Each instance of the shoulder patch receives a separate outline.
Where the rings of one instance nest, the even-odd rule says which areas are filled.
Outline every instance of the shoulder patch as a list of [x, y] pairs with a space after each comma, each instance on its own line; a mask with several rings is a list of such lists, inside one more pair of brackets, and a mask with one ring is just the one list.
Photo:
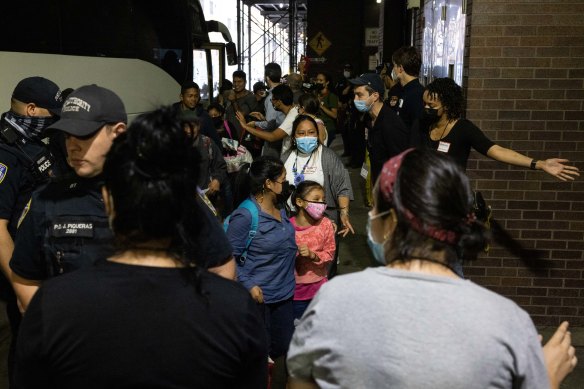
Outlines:
[[7, 165], [0, 163], [0, 183], [2, 183], [7, 173], [8, 169]]

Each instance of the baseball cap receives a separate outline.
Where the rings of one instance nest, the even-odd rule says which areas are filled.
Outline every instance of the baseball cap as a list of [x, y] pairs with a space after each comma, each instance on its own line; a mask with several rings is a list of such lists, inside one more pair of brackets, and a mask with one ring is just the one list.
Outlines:
[[182, 122], [196, 122], [200, 120], [199, 117], [195, 111], [188, 109], [186, 109], [181, 111], [178, 115], [178, 119]]
[[383, 82], [378, 74], [374, 73], [365, 73], [354, 79], [350, 79], [349, 82], [357, 86], [366, 85], [370, 86], [373, 90], [377, 92], [381, 95], [383, 94], [385, 90]]
[[260, 90], [267, 90], [267, 89], [266, 85], [263, 82], [259, 81], [261, 82], [256, 82], [253, 86], [253, 92], [255, 93], [259, 91]]
[[60, 116], [63, 100], [60, 89], [54, 82], [39, 76], [25, 78], [20, 81], [15, 88], [12, 95], [13, 98], [24, 103], [33, 103], [37, 106], [48, 110], [55, 115]]
[[127, 116], [124, 105], [120, 97], [110, 90], [93, 84], [81, 87], [72, 92], [64, 102], [60, 117], [58, 121], [49, 127], [49, 129], [56, 129], [72, 135], [82, 137], [87, 136], [97, 131], [105, 124], [122, 122], [127, 123]]

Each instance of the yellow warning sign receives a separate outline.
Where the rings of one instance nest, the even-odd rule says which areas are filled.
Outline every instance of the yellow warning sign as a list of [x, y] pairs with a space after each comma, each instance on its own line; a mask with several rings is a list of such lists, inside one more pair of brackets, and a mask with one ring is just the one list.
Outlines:
[[320, 56], [331, 46], [331, 43], [322, 32], [318, 32], [309, 42], [309, 46]]

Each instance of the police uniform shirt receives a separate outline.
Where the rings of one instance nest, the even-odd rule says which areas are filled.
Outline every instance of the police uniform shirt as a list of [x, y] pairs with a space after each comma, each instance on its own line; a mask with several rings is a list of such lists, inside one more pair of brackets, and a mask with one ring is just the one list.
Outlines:
[[[18, 232], [13, 256], [10, 262], [11, 269], [22, 278], [32, 280], [42, 280], [83, 267], [90, 266], [98, 260], [106, 259], [113, 254], [113, 234], [109, 228], [108, 221], [102, 199], [99, 180], [78, 178], [51, 184], [34, 194], [31, 203], [31, 209], [23, 220]], [[206, 207], [201, 206], [201, 229], [198, 240], [200, 254], [199, 263], [207, 268], [216, 267], [224, 264], [232, 257], [232, 249], [221, 226]]]
[[16, 237], [14, 253], [10, 262], [11, 269], [22, 278], [32, 280], [42, 280], [83, 267], [93, 264], [97, 259], [107, 257], [113, 253], [113, 235], [109, 227], [101, 194], [99, 179], [83, 179], [76, 177], [53, 182], [33, 194], [29, 211], [23, 218]]
[[[11, 236], [14, 238], [21, 215], [30, 198], [33, 191], [40, 183], [36, 183], [28, 167], [31, 161], [27, 161], [25, 154], [12, 145], [2, 143], [0, 146], [0, 219], [9, 220], [8, 230]], [[38, 155], [44, 149], [44, 145], [29, 142], [21, 146], [25, 153], [32, 156]]]

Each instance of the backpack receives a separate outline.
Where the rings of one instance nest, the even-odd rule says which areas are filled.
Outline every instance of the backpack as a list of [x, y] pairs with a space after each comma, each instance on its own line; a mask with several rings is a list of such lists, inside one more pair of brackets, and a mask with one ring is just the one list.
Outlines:
[[[251, 216], [251, 224], [249, 233], [246, 241], [245, 246], [243, 251], [237, 259], [240, 265], [244, 264], [247, 256], [248, 250], [255, 235], [256, 235], [259, 223], [259, 213], [258, 208], [254, 202], [249, 199], [245, 199], [237, 208], [245, 208], [250, 212]], [[223, 225], [225, 233], [227, 231], [231, 214], [225, 220]]]

